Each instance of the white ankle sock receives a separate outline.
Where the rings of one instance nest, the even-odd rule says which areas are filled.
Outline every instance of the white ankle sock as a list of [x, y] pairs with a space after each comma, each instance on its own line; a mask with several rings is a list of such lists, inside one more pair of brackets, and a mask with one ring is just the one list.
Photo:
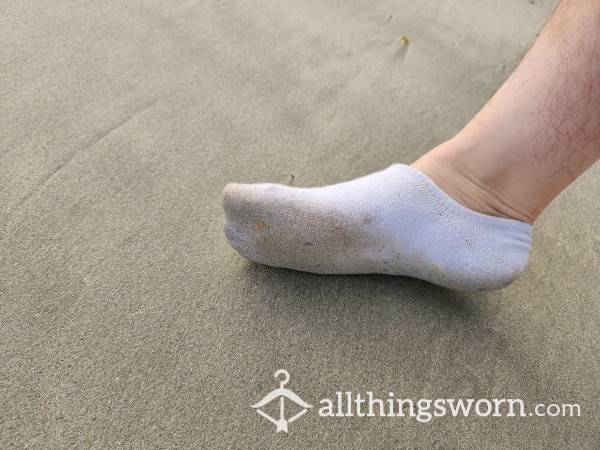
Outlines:
[[531, 225], [515, 220], [485, 215], [466, 208], [449, 197], [429, 178], [410, 166], [396, 164], [382, 171], [344, 183], [318, 188], [296, 188], [273, 184], [230, 184], [224, 188], [224, 205], [226, 216], [226, 234], [231, 245], [244, 257], [261, 264], [323, 274], [381, 273], [414, 277], [457, 290], [486, 290], [503, 288], [517, 278], [525, 269], [531, 246]]

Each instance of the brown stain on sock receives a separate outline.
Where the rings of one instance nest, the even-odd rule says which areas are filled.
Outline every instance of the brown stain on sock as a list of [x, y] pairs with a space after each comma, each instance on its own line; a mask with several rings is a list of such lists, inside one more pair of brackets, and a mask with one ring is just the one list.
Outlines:
[[266, 229], [267, 227], [267, 225], [265, 221], [261, 220], [256, 220], [253, 225], [253, 229], [256, 231], [262, 231]]
[[[278, 192], [262, 192], [245, 187], [232, 185], [225, 191], [224, 207], [230, 232], [230, 243], [245, 257], [259, 263], [275, 266], [317, 273], [364, 273], [366, 262], [366, 250], [380, 246], [373, 228], [374, 217], [369, 214], [349, 214], [318, 203], [300, 201], [284, 191]], [[382, 272], [384, 267], [381, 262], [369, 264], [370, 272]]]
[[436, 274], [441, 277], [445, 275], [445, 271], [446, 272], [444, 268], [434, 263], [432, 265], [434, 269]]
[[287, 204], [280, 202], [276, 208], [263, 207], [261, 212], [269, 217], [254, 221], [253, 229], [266, 238], [257, 240], [257, 251], [269, 263], [273, 265], [320, 273], [337, 272], [340, 267], [350, 268], [355, 262], [360, 266], [361, 253], [370, 245], [365, 226], [367, 221], [371, 223], [372, 217], [350, 216], [334, 210], [322, 211], [318, 206], [305, 203], [291, 202]]

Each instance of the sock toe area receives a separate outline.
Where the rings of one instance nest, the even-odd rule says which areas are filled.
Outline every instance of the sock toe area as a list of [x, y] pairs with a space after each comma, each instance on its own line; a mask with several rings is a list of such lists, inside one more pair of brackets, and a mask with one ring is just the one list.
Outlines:
[[[344, 273], [364, 273], [366, 269], [363, 256], [370, 246], [374, 245], [374, 238], [368, 229], [370, 224], [364, 217], [319, 200], [319, 195], [301, 195], [303, 190], [282, 185], [270, 184], [228, 184], [223, 191], [223, 202], [226, 220], [225, 233], [231, 246], [246, 258], [258, 263], [323, 274]], [[379, 266], [371, 268], [370, 272], [379, 272]]]

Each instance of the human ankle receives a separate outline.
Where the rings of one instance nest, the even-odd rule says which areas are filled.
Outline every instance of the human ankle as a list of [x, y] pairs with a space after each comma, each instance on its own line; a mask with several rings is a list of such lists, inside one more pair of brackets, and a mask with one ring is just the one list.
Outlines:
[[474, 145], [459, 136], [440, 145], [413, 163], [412, 167], [422, 172], [431, 179], [449, 196], [460, 204], [472, 210], [488, 215], [518, 220], [526, 223], [533, 224], [539, 214], [531, 210], [518, 199], [515, 194], [514, 184], [511, 180], [509, 166], [504, 167], [506, 161], [499, 161], [493, 164], [491, 159], [481, 160], [481, 155], [492, 155], [496, 153]]

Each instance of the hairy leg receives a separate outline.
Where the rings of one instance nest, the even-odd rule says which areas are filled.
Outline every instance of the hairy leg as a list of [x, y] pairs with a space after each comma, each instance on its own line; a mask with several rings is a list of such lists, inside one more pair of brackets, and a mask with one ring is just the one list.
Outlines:
[[531, 224], [554, 198], [598, 159], [600, 130], [600, 4], [595, 0], [580, 0], [571, 2], [562, 2], [516, 70], [488, 103], [455, 137], [434, 149], [410, 166], [395, 165], [383, 171], [338, 185], [307, 189], [268, 184], [243, 185], [229, 184], [224, 191], [227, 236], [231, 245], [244, 257], [263, 264], [325, 274], [340, 273], [383, 273], [416, 277], [447, 287], [464, 290], [499, 289], [515, 280], [525, 269], [531, 246]]
[[578, 0], [561, 2], [535, 42], [511, 76], [475, 117], [452, 139], [439, 146], [411, 165], [429, 176], [449, 195], [463, 205], [486, 214], [517, 219], [532, 224], [551, 201], [600, 157], [600, 2], [593, 0]]

